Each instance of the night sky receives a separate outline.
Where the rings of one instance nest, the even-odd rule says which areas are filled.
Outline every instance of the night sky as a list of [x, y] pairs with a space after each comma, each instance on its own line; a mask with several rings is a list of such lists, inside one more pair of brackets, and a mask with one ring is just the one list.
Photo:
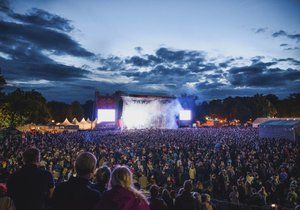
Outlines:
[[93, 98], [94, 90], [98, 89], [103, 93], [111, 93], [118, 90], [134, 93], [148, 93], [178, 95], [183, 93], [196, 94], [203, 100], [233, 96], [241, 96], [272, 93], [282, 97], [294, 92], [300, 92], [300, 0], [294, 0], [180, 0], [24, 0], [0, 0], [0, 67], [8, 84], [5, 90], [10, 91], [18, 87], [28, 90], [34, 89], [43, 93], [48, 100], [72, 101], [77, 100], [82, 101]]

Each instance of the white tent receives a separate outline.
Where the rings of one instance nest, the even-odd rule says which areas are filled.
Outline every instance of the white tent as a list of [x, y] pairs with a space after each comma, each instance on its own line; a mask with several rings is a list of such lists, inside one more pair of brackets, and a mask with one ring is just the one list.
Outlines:
[[273, 119], [275, 118], [257, 118], [253, 121], [252, 126], [254, 128], [258, 128], [260, 124], [268, 121]]
[[66, 126], [73, 125], [72, 122], [71, 124], [67, 118], [63, 121], [65, 122], [63, 122], [59, 125], [63, 125]]
[[90, 119], [88, 117], [86, 121], [86, 122], [91, 123]]
[[93, 121], [92, 122], [92, 128], [94, 129], [96, 127], [97, 123], [97, 118]]
[[288, 120], [284, 119], [286, 120], [271, 120], [260, 124], [259, 129], [259, 137], [262, 138], [281, 139], [296, 140], [300, 140], [300, 120], [292, 119], [294, 120]]
[[72, 121], [73, 124], [78, 125], [79, 125], [79, 123], [77, 119], [75, 117]]
[[79, 129], [82, 130], [88, 130], [92, 128], [92, 124], [88, 122], [83, 118], [79, 123], [78, 126], [79, 124]]
[[253, 123], [252, 126], [254, 128], [258, 128], [260, 124], [267, 122], [273, 120], [271, 121], [275, 121], [278, 120], [276, 121], [283, 120], [300, 120], [300, 118], [256, 118]]

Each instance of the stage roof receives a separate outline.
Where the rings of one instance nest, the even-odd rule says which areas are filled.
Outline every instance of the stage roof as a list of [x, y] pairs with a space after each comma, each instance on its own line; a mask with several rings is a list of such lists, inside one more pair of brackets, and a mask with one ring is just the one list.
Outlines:
[[141, 98], [150, 98], [165, 99], [176, 99], [176, 97], [172, 96], [155, 95], [142, 94], [131, 94], [127, 95], [121, 95], [124, 96], [134, 97]]

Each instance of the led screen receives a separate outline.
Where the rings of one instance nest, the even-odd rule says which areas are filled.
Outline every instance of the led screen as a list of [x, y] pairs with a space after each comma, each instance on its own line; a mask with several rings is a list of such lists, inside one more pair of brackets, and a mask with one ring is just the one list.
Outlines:
[[98, 118], [97, 123], [104, 122], [115, 122], [115, 118], [116, 114], [114, 109], [98, 109], [97, 115], [97, 117], [98, 115], [97, 120]]
[[191, 120], [191, 110], [181, 110], [179, 113], [179, 119], [182, 120]]

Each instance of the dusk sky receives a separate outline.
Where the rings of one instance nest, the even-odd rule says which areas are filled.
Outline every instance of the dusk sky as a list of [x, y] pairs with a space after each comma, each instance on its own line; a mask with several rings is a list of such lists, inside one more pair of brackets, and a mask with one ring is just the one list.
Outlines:
[[168, 0], [87, 0], [83, 1], [73, 0], [0, 0], [0, 68], [8, 84], [5, 90], [10, 91], [18, 87], [28, 90], [34, 89], [40, 91], [48, 100], [71, 101], [78, 100], [82, 102], [92, 98], [96, 89], [103, 93], [110, 93], [120, 90], [130, 93], [144, 93], [178, 95], [183, 93], [196, 94], [203, 100], [233, 96], [247, 96], [259, 93], [263, 94], [272, 93], [285, 98], [289, 93], [300, 92], [300, 0], [294, 0]]

